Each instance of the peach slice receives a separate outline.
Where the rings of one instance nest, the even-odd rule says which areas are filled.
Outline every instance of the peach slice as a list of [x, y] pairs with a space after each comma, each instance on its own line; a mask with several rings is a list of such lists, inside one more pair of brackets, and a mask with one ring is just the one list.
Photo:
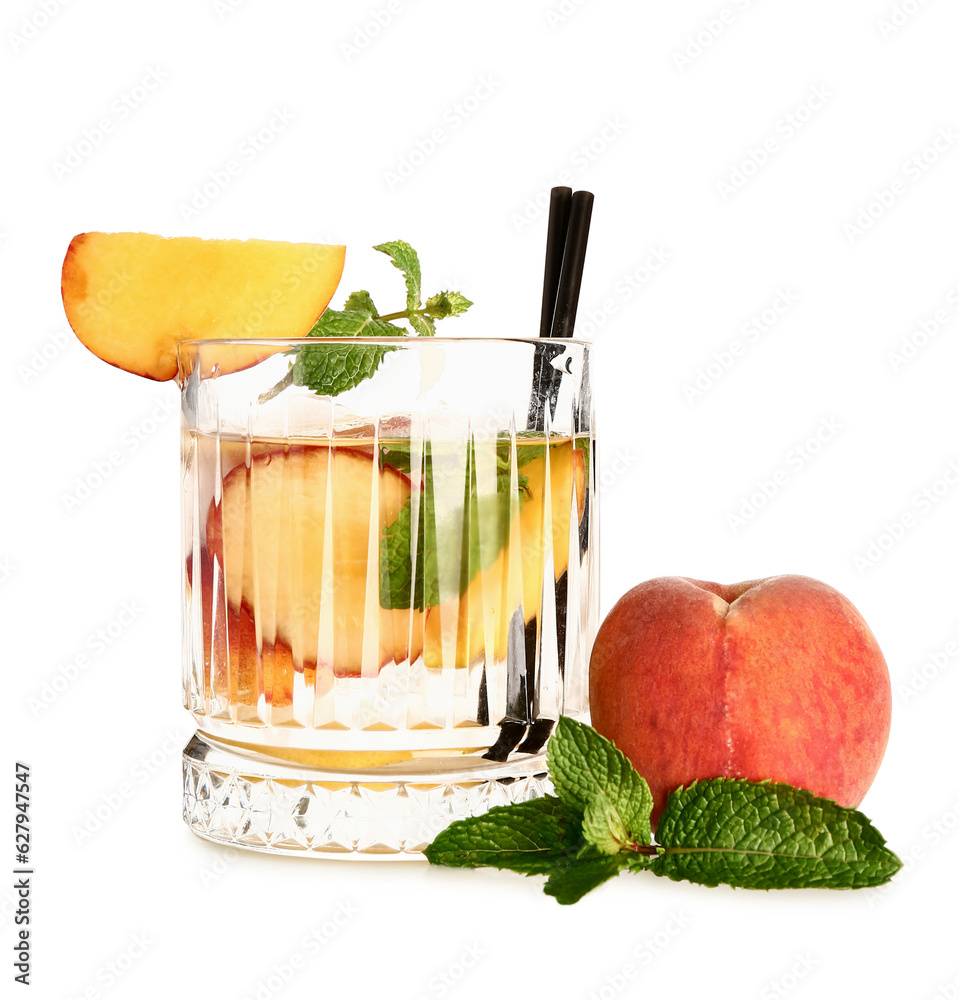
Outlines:
[[227, 601], [231, 607], [249, 606], [265, 644], [290, 646], [297, 669], [313, 665], [332, 667], [336, 676], [357, 675], [391, 662], [417, 658], [422, 650], [422, 613], [414, 610], [386, 610], [379, 605], [379, 539], [384, 526], [394, 521], [410, 496], [410, 481], [388, 466], [380, 469], [369, 452], [343, 446], [297, 445], [255, 456], [249, 465], [235, 468], [223, 479], [221, 503], [212, 505], [207, 522], [207, 548], [223, 567]]
[[[546, 550], [544, 544], [545, 499], [547, 460], [543, 455], [523, 465], [520, 471], [527, 477], [529, 493], [509, 530], [510, 541], [488, 569], [476, 573], [464, 594], [427, 610], [424, 641], [424, 661], [428, 667], [440, 667], [451, 657], [455, 667], [465, 667], [485, 649], [489, 634], [497, 658], [505, 658], [509, 620], [521, 597], [526, 622], [532, 620], [540, 611]], [[572, 441], [549, 447], [550, 505], [553, 568], [557, 581], [568, 568], [570, 519], [574, 484], [576, 491], [578, 521], [584, 514], [586, 481], [584, 451], [572, 447]], [[520, 545], [519, 567], [510, 566], [510, 547]]]
[[[305, 336], [331, 300], [343, 270], [345, 247], [260, 240], [206, 240], [193, 237], [168, 238], [142, 233], [89, 233], [78, 234], [71, 242], [63, 263], [61, 289], [67, 320], [82, 343], [102, 360], [138, 375], [157, 380], [169, 380], [177, 376], [176, 344], [181, 340]], [[242, 369], [272, 353], [225, 346], [217, 361], [220, 374]]]
[[[240, 716], [254, 716], [261, 690], [274, 709], [291, 707], [292, 703], [292, 685], [294, 666], [291, 648], [282, 642], [264, 643], [259, 651], [257, 644], [255, 623], [246, 606], [226, 606], [220, 601], [214, 616], [213, 603], [213, 569], [208, 552], [204, 547], [199, 554], [202, 610], [204, 673], [208, 687], [206, 697], [219, 697], [237, 706]], [[193, 561], [190, 557], [186, 563], [186, 579], [189, 597], [193, 583]]]

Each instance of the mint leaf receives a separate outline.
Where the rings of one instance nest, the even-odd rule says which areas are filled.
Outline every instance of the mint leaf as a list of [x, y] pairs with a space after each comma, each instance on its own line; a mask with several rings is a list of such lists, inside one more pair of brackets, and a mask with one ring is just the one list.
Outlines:
[[432, 864], [464, 868], [493, 867], [528, 875], [544, 874], [549, 876], [543, 890], [564, 905], [571, 904], [627, 867], [630, 859], [625, 855], [605, 856], [592, 852], [583, 857], [583, 844], [578, 814], [552, 795], [517, 804], [492, 808], [483, 815], [455, 822], [439, 834], [423, 853]]
[[579, 814], [554, 797], [547, 796], [512, 805], [495, 807], [482, 815], [454, 822], [439, 834], [423, 853], [431, 863], [463, 868], [494, 867], [524, 874], [551, 874], [569, 866], [582, 845]]
[[396, 267], [403, 272], [407, 290], [407, 311], [412, 312], [420, 307], [421, 283], [421, 271], [419, 259], [415, 250], [407, 243], [403, 241], [392, 241], [378, 245], [372, 248], [388, 255]]
[[430, 297], [426, 302], [423, 310], [431, 319], [441, 319], [458, 315], [466, 311], [473, 303], [460, 293], [451, 291], [444, 291]]
[[440, 586], [438, 569], [435, 512], [432, 488], [426, 487], [421, 491], [418, 514], [415, 569], [413, 565], [413, 503], [411, 497], [400, 511], [395, 520], [383, 528], [380, 540], [379, 564], [380, 574], [380, 606], [385, 609], [407, 609], [424, 610], [440, 603]]
[[[625, 834], [625, 843], [648, 845], [651, 839], [650, 819], [653, 803], [648, 785], [614, 744], [591, 727], [563, 715], [547, 747], [547, 762], [550, 778], [559, 797], [569, 805], [583, 813], [592, 810], [595, 823], [589, 826], [601, 838], [611, 836], [608, 823], [606, 835], [601, 834], [602, 825], [597, 816], [618, 816], [616, 828]], [[596, 847], [604, 848], [595, 839]]]
[[292, 371], [292, 384], [308, 387], [317, 394], [334, 396], [353, 388], [373, 375], [382, 362], [385, 356], [392, 348], [380, 345], [365, 347], [326, 345], [304, 346], [298, 351]]
[[604, 795], [597, 795], [590, 799], [583, 815], [583, 835], [588, 844], [603, 854], [612, 855], [619, 853], [630, 841], [629, 835], [617, 810]]
[[346, 310], [326, 309], [306, 336], [310, 337], [402, 336], [405, 330], [380, 319], [363, 309], [355, 308]]
[[856, 888], [884, 884], [901, 868], [901, 861], [885, 844], [885, 840], [863, 814], [789, 785], [720, 778], [694, 783], [671, 794], [658, 824], [657, 838], [664, 852], [649, 865], [653, 873], [676, 880], [686, 879], [713, 887], [721, 883], [742, 887], [767, 889], [803, 887]]
[[350, 294], [346, 300], [343, 309], [346, 311], [359, 311], [375, 317], [379, 315], [368, 291], [364, 290], [360, 290]]
[[435, 324], [432, 318], [419, 312], [411, 312], [409, 316], [409, 323], [418, 335], [427, 336], [431, 336], [435, 335]]
[[[391, 348], [379, 345], [357, 348], [346, 346], [317, 345], [298, 348], [290, 375], [293, 384], [307, 387], [321, 395], [335, 395], [352, 388], [371, 376], [378, 368]], [[358, 291], [349, 296], [344, 310], [326, 309], [309, 332], [309, 337], [401, 336], [404, 331], [399, 327], [376, 318], [374, 305], [367, 291]]]
[[577, 902], [584, 895], [604, 882], [617, 875], [627, 866], [628, 860], [624, 854], [595, 857], [560, 868], [551, 874], [544, 888], [546, 894], [555, 897], [560, 904], [567, 905]]
[[398, 440], [380, 444], [379, 453], [379, 464], [381, 469], [388, 466], [400, 472], [411, 473], [411, 442], [407, 440]]

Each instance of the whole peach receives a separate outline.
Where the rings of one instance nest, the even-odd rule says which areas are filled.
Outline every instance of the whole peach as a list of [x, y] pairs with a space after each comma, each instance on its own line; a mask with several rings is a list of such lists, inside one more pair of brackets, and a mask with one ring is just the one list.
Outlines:
[[783, 575], [728, 586], [678, 577], [663, 577], [644, 582], [623, 595], [600, 626], [591, 656], [589, 683], [593, 727], [617, 745], [649, 783], [654, 799], [653, 823], [663, 809], [667, 793], [694, 780], [723, 776], [791, 783], [850, 807], [858, 805], [875, 777], [887, 744], [891, 712], [891, 688], [886, 662], [872, 633], [852, 603], [830, 586], [805, 576]]

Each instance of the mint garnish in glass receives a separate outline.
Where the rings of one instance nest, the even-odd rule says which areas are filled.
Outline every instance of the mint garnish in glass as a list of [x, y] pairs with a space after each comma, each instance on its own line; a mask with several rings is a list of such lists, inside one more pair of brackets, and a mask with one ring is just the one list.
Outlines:
[[[411, 335], [434, 336], [436, 321], [463, 314], [473, 303], [457, 291], [443, 291], [430, 296], [424, 303], [421, 298], [421, 266], [416, 251], [404, 241], [390, 241], [372, 248], [387, 255], [404, 276], [407, 292], [405, 309], [381, 315], [367, 290], [350, 293], [341, 310], [326, 308], [308, 333], [307, 337], [389, 337]], [[285, 377], [258, 400], [263, 404], [290, 385], [304, 386], [318, 394], [334, 396], [353, 388], [374, 374], [391, 348], [384, 345], [372, 347], [321, 345], [314, 347], [304, 345], [296, 350], [293, 364]], [[411, 329], [397, 324], [404, 320]]]

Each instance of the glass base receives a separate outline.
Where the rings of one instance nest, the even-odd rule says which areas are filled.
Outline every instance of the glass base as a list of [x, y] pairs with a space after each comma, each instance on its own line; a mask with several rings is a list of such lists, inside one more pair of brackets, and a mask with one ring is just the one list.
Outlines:
[[416, 860], [437, 834], [455, 820], [482, 814], [490, 808], [540, 797], [553, 792], [546, 773], [545, 752], [513, 755], [501, 764], [473, 754], [439, 758], [427, 757], [368, 768], [316, 767], [263, 755], [245, 747], [224, 743], [198, 730], [183, 751], [183, 819], [195, 834], [214, 843], [277, 854], [346, 859]]

